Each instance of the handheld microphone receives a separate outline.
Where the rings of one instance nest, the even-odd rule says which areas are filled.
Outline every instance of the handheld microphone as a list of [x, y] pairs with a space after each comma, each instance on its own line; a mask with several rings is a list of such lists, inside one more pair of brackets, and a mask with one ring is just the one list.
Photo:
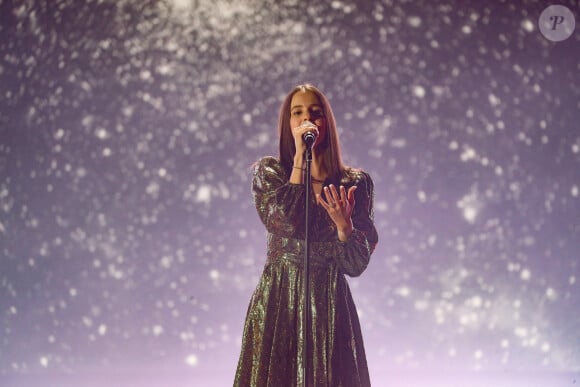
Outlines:
[[[318, 133], [316, 130], [308, 130], [310, 131], [305, 132], [302, 137], [305, 144], [309, 147], [313, 145], [316, 140]], [[309, 121], [305, 121], [305, 122], [300, 125], [302, 126], [306, 126], [311, 127], [314, 129], [316, 128], [316, 125]]]

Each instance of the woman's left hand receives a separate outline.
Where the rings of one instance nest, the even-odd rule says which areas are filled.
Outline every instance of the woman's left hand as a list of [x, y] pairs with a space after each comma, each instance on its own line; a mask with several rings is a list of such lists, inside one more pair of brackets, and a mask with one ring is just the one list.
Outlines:
[[354, 208], [355, 203], [354, 192], [357, 187], [355, 186], [349, 187], [348, 193], [343, 185], [340, 186], [340, 192], [338, 192], [335, 186], [332, 184], [323, 188], [324, 194], [324, 198], [319, 194], [316, 195], [318, 203], [326, 210], [330, 217], [337, 227], [338, 236], [341, 241], [346, 241], [352, 232], [353, 228], [351, 216]]

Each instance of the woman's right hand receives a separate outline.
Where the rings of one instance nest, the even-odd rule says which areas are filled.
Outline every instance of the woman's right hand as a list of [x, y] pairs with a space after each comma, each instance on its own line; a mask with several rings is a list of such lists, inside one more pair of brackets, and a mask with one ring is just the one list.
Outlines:
[[306, 145], [303, 139], [303, 135], [307, 132], [311, 131], [315, 132], [318, 137], [318, 128], [315, 124], [308, 120], [304, 120], [300, 125], [292, 129], [292, 134], [294, 138], [296, 153], [294, 156], [296, 160], [297, 155], [301, 160], [303, 155], [306, 150]]

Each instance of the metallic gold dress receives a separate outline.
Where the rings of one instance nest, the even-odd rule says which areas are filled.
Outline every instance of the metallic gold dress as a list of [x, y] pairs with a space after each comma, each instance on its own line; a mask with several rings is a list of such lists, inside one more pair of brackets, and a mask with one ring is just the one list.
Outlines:
[[[250, 302], [244, 328], [242, 347], [235, 378], [234, 386], [271, 387], [300, 386], [303, 380], [301, 354], [302, 344], [301, 340], [303, 304], [301, 297], [303, 273], [305, 185], [288, 183], [289, 177], [277, 158], [265, 157], [256, 162], [253, 173], [253, 196], [258, 213], [268, 232], [267, 260], [260, 280]], [[347, 188], [356, 184], [355, 205], [352, 216], [354, 231], [346, 242], [338, 241], [336, 227], [324, 209], [311, 198], [312, 222], [310, 226], [310, 288], [312, 332], [308, 340], [309, 386], [347, 387], [370, 386], [370, 382], [359, 321], [345, 275], [358, 276], [365, 270], [378, 239], [372, 219], [373, 184], [369, 175], [361, 170], [348, 169], [341, 181], [324, 183], [342, 184]]]

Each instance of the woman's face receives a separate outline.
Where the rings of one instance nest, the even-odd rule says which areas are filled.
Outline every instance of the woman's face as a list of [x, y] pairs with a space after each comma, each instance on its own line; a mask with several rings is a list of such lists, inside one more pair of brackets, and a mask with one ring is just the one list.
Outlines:
[[326, 119], [322, 107], [318, 98], [315, 94], [309, 91], [299, 91], [294, 94], [291, 101], [290, 110], [290, 127], [294, 128], [300, 125], [305, 121], [309, 121], [315, 124], [318, 128], [319, 133], [314, 146], [315, 147], [324, 141], [326, 136]]

